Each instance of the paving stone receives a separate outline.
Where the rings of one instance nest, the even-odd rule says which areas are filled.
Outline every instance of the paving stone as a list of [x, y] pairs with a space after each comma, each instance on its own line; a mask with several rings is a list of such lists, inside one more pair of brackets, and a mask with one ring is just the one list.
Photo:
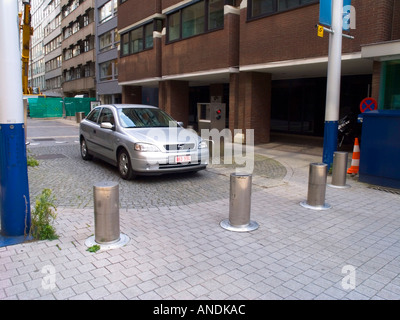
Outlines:
[[[332, 188], [327, 188], [327, 199], [332, 205], [331, 209], [324, 212], [305, 209], [299, 205], [307, 195], [309, 163], [320, 161], [320, 155], [293, 152], [267, 144], [255, 147], [257, 158], [252, 189], [251, 215], [261, 226], [253, 232], [240, 233], [223, 230], [218, 223], [229, 215], [229, 174], [234, 167], [225, 164], [215, 165], [195, 175], [183, 174], [154, 177], [145, 177], [130, 181], [120, 179], [115, 168], [97, 160], [86, 162], [80, 159], [78, 144], [71, 143], [52, 145], [48, 142], [31, 148], [32, 153], [41, 156], [39, 167], [29, 168], [29, 177], [32, 200], [43, 188], [51, 188], [56, 196], [58, 213], [55, 225], [60, 238], [54, 241], [33, 241], [0, 249], [0, 299], [82, 299], [86, 300], [109, 299], [169, 299], [173, 300], [208, 299], [228, 300], [237, 299], [328, 299], [332, 300], [383, 299], [398, 300], [400, 296], [400, 257], [398, 208], [400, 203], [397, 195], [373, 189], [353, 178], [349, 182], [353, 187], [345, 191]], [[120, 188], [120, 227], [131, 239], [124, 247], [92, 253], [86, 251], [85, 240], [94, 233], [94, 218], [92, 192], [93, 184], [102, 180], [118, 181]], [[341, 268], [347, 265], [354, 266], [356, 271], [356, 287], [352, 290], [343, 290], [341, 283], [345, 276]], [[48, 274], [41, 272], [45, 266], [53, 266], [56, 271], [56, 288], [48, 291], [43, 288], [42, 282]]]

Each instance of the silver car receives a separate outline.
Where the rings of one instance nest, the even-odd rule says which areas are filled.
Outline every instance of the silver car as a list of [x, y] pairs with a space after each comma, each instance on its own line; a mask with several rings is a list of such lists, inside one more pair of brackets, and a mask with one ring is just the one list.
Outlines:
[[80, 124], [80, 147], [81, 155], [84, 160], [90, 160], [93, 156], [117, 166], [121, 177], [127, 180], [131, 179], [138, 175], [149, 175], [188, 171], [198, 171], [207, 168], [209, 156], [208, 143], [199, 136], [194, 130], [186, 129], [163, 110], [153, 106], [129, 104], [116, 104], [112, 105], [103, 105], [95, 107]]

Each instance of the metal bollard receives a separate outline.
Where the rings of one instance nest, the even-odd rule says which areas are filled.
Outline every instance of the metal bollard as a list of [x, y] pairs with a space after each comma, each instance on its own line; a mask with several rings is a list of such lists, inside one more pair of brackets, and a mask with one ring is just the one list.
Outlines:
[[95, 231], [95, 241], [98, 243], [108, 243], [117, 242], [120, 236], [119, 215], [119, 185], [115, 182], [106, 182], [108, 181], [95, 184], [93, 188], [94, 198], [94, 209]]
[[309, 174], [308, 192], [307, 201], [301, 202], [300, 205], [306, 208], [317, 210], [326, 210], [331, 208], [330, 204], [325, 203], [326, 184], [327, 178], [327, 164], [323, 163], [310, 163]]
[[350, 185], [346, 185], [347, 169], [348, 156], [348, 152], [344, 152], [336, 151], [333, 156], [333, 164], [332, 175], [331, 184], [328, 184], [328, 186], [336, 188], [347, 188], [351, 187]]
[[76, 112], [75, 115], [77, 124], [78, 123], [80, 123], [85, 117], [85, 113], [83, 112]]
[[232, 173], [230, 176], [230, 197], [229, 214], [229, 218], [224, 220], [220, 223], [221, 227], [231, 231], [244, 232], [256, 230], [259, 226], [256, 222], [250, 220], [251, 202], [251, 196], [252, 174], [244, 174]]
[[101, 249], [110, 249], [120, 247], [126, 244], [130, 240], [128, 236], [120, 233], [119, 210], [119, 187], [118, 182], [104, 181], [95, 184], [93, 187], [94, 203], [94, 213], [95, 235], [88, 238], [85, 242], [86, 246], [90, 247], [94, 245], [100, 245]]

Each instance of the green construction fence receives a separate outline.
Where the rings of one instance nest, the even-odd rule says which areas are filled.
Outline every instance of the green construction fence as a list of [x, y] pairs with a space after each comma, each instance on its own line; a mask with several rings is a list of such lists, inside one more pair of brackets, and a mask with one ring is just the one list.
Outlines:
[[75, 116], [76, 112], [84, 112], [86, 116], [91, 111], [91, 102], [97, 100], [94, 98], [75, 98], [67, 97], [63, 98], [45, 97], [36, 97], [34, 98], [28, 98], [28, 113], [29, 117], [34, 118], [50, 118], [54, 117]]

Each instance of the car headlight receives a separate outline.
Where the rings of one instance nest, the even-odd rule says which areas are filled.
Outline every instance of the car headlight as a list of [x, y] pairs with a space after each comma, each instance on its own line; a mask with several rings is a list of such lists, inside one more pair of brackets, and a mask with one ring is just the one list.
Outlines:
[[143, 143], [135, 143], [134, 148], [135, 151], [148, 152], [160, 152], [160, 149], [156, 146], [151, 144]]
[[203, 140], [199, 143], [198, 148], [200, 149], [207, 148], [208, 146], [207, 141]]

